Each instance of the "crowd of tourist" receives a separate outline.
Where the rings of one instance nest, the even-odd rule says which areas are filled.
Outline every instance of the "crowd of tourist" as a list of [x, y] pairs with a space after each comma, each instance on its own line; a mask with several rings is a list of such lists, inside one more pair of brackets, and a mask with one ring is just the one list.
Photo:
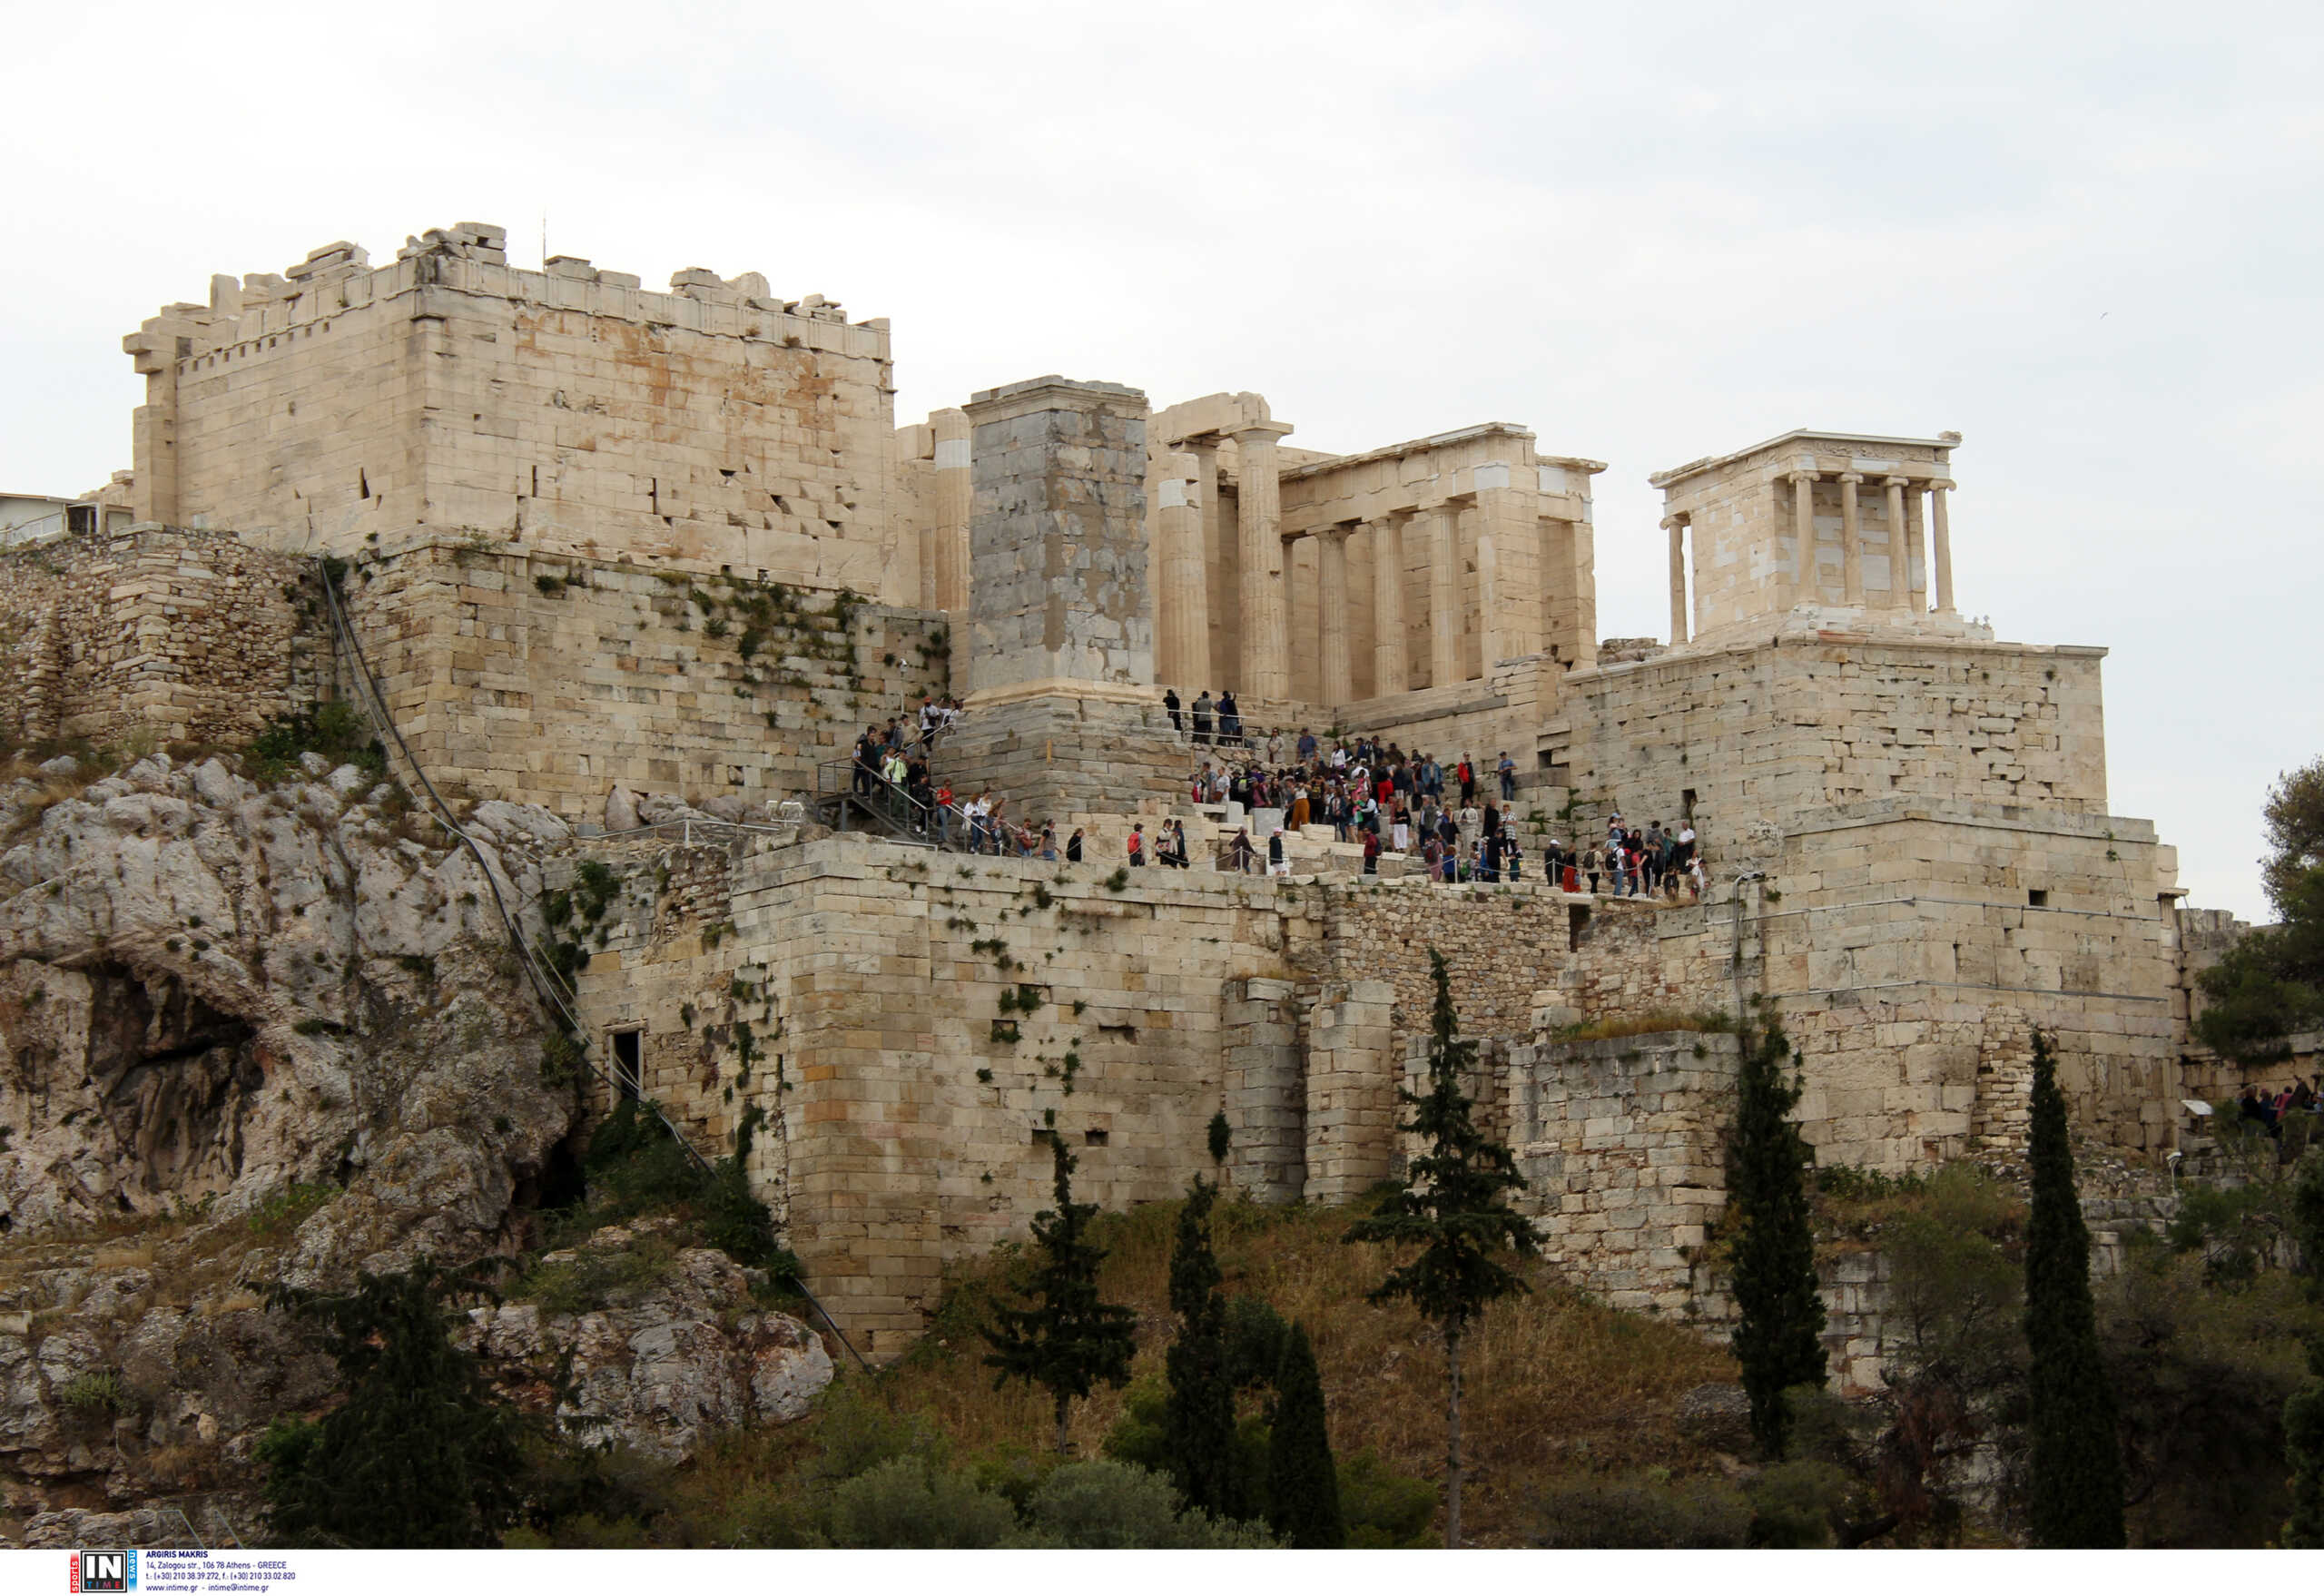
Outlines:
[[2324, 1077], [2316, 1077], [2312, 1082], [2294, 1079], [2293, 1083], [2272, 1094], [2264, 1093], [2256, 1084], [2246, 1084], [2238, 1100], [2238, 1118], [2260, 1125], [2270, 1136], [2280, 1137], [2286, 1124], [2298, 1115], [2324, 1115], [2324, 1097], [2319, 1097], [2319, 1087], [2324, 1087]]
[[[1488, 769], [1466, 754], [1448, 764], [1430, 754], [1365, 737], [1325, 742], [1305, 728], [1291, 740], [1279, 731], [1244, 739], [1237, 724], [1238, 756], [1203, 759], [1188, 781], [1193, 802], [1284, 812], [1262, 843], [1239, 828], [1218, 861], [1224, 869], [1289, 874], [1286, 838], [1311, 825], [1329, 826], [1337, 841], [1363, 844], [1364, 873], [1376, 873], [1382, 853], [1418, 857], [1428, 880], [1445, 883], [1547, 881], [1569, 892], [1699, 899], [1705, 886], [1698, 841], [1690, 825], [1631, 827], [1616, 814], [1602, 839], [1546, 839], [1531, 862], [1512, 823], [1517, 767], [1504, 750]], [[1206, 744], [1197, 719], [1196, 741]]]
[[[1364, 873], [1377, 873], [1382, 854], [1416, 859], [1431, 882], [1492, 883], [1543, 880], [1570, 892], [1699, 900], [1708, 882], [1692, 824], [1632, 826], [1615, 814], [1602, 837], [1545, 839], [1529, 853], [1513, 823], [1517, 766], [1504, 750], [1486, 767], [1466, 754], [1450, 762], [1370, 737], [1321, 740], [1313, 732], [1246, 734], [1231, 692], [1199, 695], [1189, 715], [1173, 689], [1165, 700], [1173, 724], [1204, 753], [1188, 781], [1188, 797], [1196, 804], [1239, 804], [1246, 816], [1269, 809], [1282, 813], [1259, 839], [1247, 822], [1219, 849], [1218, 869], [1288, 875], [1292, 865], [1291, 840], [1310, 826], [1328, 826], [1338, 842], [1362, 844]], [[854, 792], [937, 843], [982, 853], [1083, 862], [1088, 841], [1078, 828], [1060, 843], [1054, 822], [1013, 816], [989, 788], [964, 795], [931, 773], [930, 754], [961, 714], [956, 701], [931, 697], [911, 721], [901, 715], [864, 729], [852, 755]], [[1135, 823], [1124, 846], [1127, 865], [1188, 868], [1192, 858], [1182, 821], [1171, 820], [1148, 832]]]

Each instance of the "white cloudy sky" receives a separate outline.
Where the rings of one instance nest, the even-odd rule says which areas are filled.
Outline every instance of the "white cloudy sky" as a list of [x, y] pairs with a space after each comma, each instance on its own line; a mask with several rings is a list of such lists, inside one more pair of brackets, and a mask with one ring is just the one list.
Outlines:
[[408, 233], [464, 219], [503, 223], [520, 264], [548, 246], [657, 281], [696, 263], [892, 317], [904, 419], [997, 382], [1052, 370], [1139, 384], [1159, 403], [1221, 389], [1261, 389], [1311, 448], [1354, 449], [1491, 419], [1531, 425], [1544, 450], [1610, 460], [1598, 497], [1601, 633], [1649, 635], [1667, 626], [1653, 470], [1804, 425], [1870, 432], [1963, 431], [1954, 520], [1961, 603], [2014, 640], [2105, 644], [2112, 809], [2159, 823], [2198, 901], [2258, 916], [2259, 804], [2276, 773], [2324, 753], [2319, 690], [2319, 248], [2324, 240], [2324, 8], [2309, 4], [1427, 5], [783, 5], [16, 7], [8, 17], [8, 129], [0, 160], [0, 488], [79, 491], [126, 463], [135, 384], [117, 340], [163, 300], [202, 298], [212, 271], [276, 271], [338, 237], [389, 258]]

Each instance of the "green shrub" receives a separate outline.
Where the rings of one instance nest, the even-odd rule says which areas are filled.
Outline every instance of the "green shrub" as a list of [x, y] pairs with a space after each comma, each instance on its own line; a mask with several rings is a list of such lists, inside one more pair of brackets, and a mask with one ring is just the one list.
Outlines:
[[1175, 1491], [1165, 1476], [1111, 1459], [1061, 1465], [1035, 1491], [1029, 1504], [1029, 1540], [1034, 1543], [1092, 1550], [1190, 1550], [1266, 1548], [1275, 1544], [1258, 1526], [1214, 1521], [1197, 1512], [1178, 1512]]
[[1342, 1512], [1347, 1529], [1347, 1546], [1352, 1549], [1378, 1550], [1425, 1547], [1432, 1542], [1431, 1528], [1440, 1498], [1437, 1487], [1427, 1480], [1403, 1474], [1369, 1448], [1338, 1462], [1338, 1483]]
[[384, 778], [388, 770], [384, 749], [350, 703], [336, 700], [317, 703], [305, 712], [271, 719], [245, 752], [245, 767], [251, 778], [263, 783], [282, 781], [297, 774], [299, 756], [309, 752], [319, 754], [336, 765], [350, 763], [377, 779]]
[[1003, 1545], [1017, 1532], [1016, 1513], [1007, 1499], [953, 1472], [932, 1467], [921, 1458], [902, 1457], [887, 1461], [841, 1484], [833, 1493], [830, 1517], [832, 1541], [835, 1546], [853, 1548], [916, 1549], [989, 1549]]
[[1746, 1545], [1753, 1517], [1753, 1507], [1742, 1492], [1720, 1480], [1700, 1478], [1673, 1483], [1659, 1470], [1646, 1477], [1561, 1479], [1551, 1482], [1541, 1493], [1539, 1545], [1564, 1549], [1737, 1549]]
[[58, 1394], [58, 1400], [69, 1410], [82, 1414], [117, 1414], [126, 1406], [126, 1394], [119, 1374], [109, 1369], [85, 1372], [66, 1384]]

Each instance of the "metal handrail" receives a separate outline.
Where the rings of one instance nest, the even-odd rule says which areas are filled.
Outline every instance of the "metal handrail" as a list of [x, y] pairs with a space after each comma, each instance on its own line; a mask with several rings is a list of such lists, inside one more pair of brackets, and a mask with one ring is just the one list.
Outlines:
[[[535, 991], [576, 1045], [582, 1061], [592, 1074], [619, 1093], [620, 1082], [598, 1065], [587, 1032], [572, 1007], [578, 996], [539, 957], [501, 892], [491, 864], [438, 793], [396, 726], [381, 690], [356, 636], [328, 566], [322, 580], [336, 639], [344, 649], [367, 715], [403, 757], [437, 821], [469, 853], [483, 875], [512, 948], [524, 965]], [[640, 1096], [655, 1118], [704, 1173], [711, 1163], [650, 1100]]]
[[[400, 753], [424, 793], [438, 822], [465, 847], [482, 872], [512, 947], [519, 957], [537, 992], [562, 1023], [590, 1072], [618, 1093], [620, 1084], [596, 1062], [588, 1036], [566, 998], [578, 998], [538, 956], [501, 893], [491, 867], [473, 840], [459, 824], [395, 725], [379, 686], [344, 611], [328, 565], [323, 567], [323, 582], [336, 640], [344, 649], [368, 701], [364, 711]], [[640, 1094], [639, 1100], [704, 1173], [711, 1172], [711, 1162], [683, 1135], [655, 1102]], [[868, 1373], [872, 1365], [801, 1278], [793, 1283], [826, 1322], [844, 1347]]]

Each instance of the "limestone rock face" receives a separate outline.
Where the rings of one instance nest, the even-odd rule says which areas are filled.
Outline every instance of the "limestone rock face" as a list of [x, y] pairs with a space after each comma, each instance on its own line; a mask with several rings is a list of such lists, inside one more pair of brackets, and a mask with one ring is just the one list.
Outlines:
[[[402, 1266], [422, 1253], [470, 1256], [495, 1245], [517, 1187], [571, 1127], [573, 1097], [540, 1080], [538, 1016], [513, 966], [482, 868], [358, 796], [374, 783], [354, 766], [264, 791], [213, 761], [188, 770], [155, 755], [59, 802], [30, 781], [0, 789], [0, 821], [15, 827], [0, 847], [0, 1049], [13, 1063], [0, 1079], [0, 1227], [16, 1236], [131, 1216], [158, 1217], [202, 1204], [216, 1218], [241, 1217], [300, 1182], [342, 1187], [290, 1236], [277, 1266], [283, 1278], [316, 1286]], [[476, 825], [487, 863], [512, 904], [538, 893], [537, 852], [567, 834], [554, 816], [501, 803]]]
[[471, 1311], [468, 1341], [496, 1381], [522, 1404], [553, 1413], [565, 1433], [588, 1444], [609, 1440], [672, 1463], [684, 1461], [718, 1429], [798, 1419], [833, 1376], [832, 1362], [819, 1337], [798, 1320], [754, 1306], [750, 1290], [755, 1275], [714, 1250], [672, 1250], [659, 1240], [655, 1221], [600, 1230], [579, 1247], [548, 1254], [537, 1272], [572, 1288], [600, 1281], [645, 1279], [605, 1289], [604, 1305], [557, 1313], [540, 1301], [520, 1301]]
[[256, 1438], [277, 1414], [326, 1406], [338, 1380], [333, 1366], [262, 1294], [276, 1280], [332, 1290], [428, 1256], [463, 1262], [513, 1245], [517, 1197], [575, 1122], [574, 1089], [541, 1079], [542, 1025], [492, 903], [492, 884], [512, 906], [538, 896], [541, 855], [569, 835], [547, 812], [505, 803], [481, 805], [472, 825], [484, 862], [403, 815], [402, 800], [359, 767], [310, 759], [291, 783], [262, 788], [216, 761], [182, 768], [159, 754], [78, 790], [70, 769], [0, 786], [0, 1496], [17, 1512], [214, 1493], [240, 1518]]

